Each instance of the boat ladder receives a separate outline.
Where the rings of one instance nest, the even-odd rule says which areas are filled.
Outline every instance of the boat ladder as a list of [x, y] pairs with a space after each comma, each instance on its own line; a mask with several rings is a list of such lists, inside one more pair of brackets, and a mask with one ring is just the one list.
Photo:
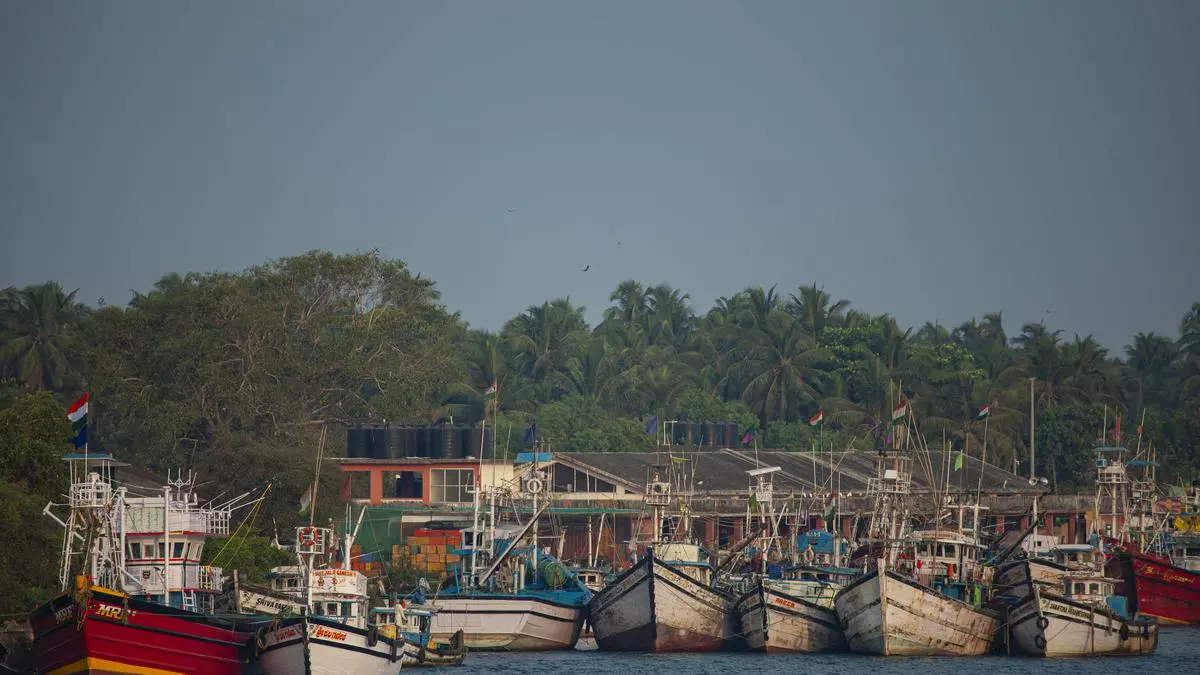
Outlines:
[[182, 609], [190, 611], [196, 611], [196, 599], [195, 592], [191, 590], [184, 590], [182, 593], [182, 599], [181, 603]]

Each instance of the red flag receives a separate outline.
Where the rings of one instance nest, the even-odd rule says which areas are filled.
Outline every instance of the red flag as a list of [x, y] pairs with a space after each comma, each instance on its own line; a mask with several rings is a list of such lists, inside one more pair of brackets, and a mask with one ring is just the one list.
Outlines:
[[1119, 441], [1120, 437], [1121, 427], [1121, 420], [1120, 415], [1116, 415], [1115, 424], [1112, 434], [1112, 436], [1115, 441]]
[[339, 493], [339, 500], [344, 503], [348, 502], [351, 499], [352, 491], [351, 475], [347, 474], [345, 478], [345, 481]]

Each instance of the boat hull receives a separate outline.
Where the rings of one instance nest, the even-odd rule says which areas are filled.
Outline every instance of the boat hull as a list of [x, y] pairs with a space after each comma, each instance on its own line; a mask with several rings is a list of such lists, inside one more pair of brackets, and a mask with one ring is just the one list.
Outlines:
[[411, 635], [407, 634], [403, 647], [403, 664], [404, 668], [436, 666], [459, 665], [463, 663], [467, 649], [465, 643], [462, 631], [457, 631], [448, 643], [440, 643], [433, 640], [417, 640]]
[[969, 656], [983, 655], [990, 651], [1000, 622], [999, 615], [951, 598], [889, 570], [874, 570], [844, 587], [835, 600], [836, 610], [850, 650], [859, 653], [876, 655]]
[[38, 672], [48, 675], [88, 673], [139, 673], [145, 675], [193, 674], [198, 675], [239, 675], [250, 658], [249, 642], [254, 634], [249, 627], [221, 621], [199, 614], [142, 601], [99, 587], [92, 587], [87, 597], [63, 594], [34, 610], [30, 616], [34, 634], [34, 657]]
[[1143, 554], [1126, 552], [1117, 554], [1111, 558], [1106, 566], [1106, 573], [1110, 576], [1121, 580], [1116, 592], [1130, 599], [1132, 612], [1136, 615], [1166, 623], [1185, 624], [1200, 624], [1200, 573], [1175, 566], [1161, 559]]
[[647, 556], [593, 598], [589, 606], [590, 623], [599, 649], [603, 651], [673, 652], [710, 652], [724, 649], [731, 636], [732, 600], [726, 594], [701, 584], [653, 556]]
[[1096, 608], [1042, 592], [1037, 592], [1030, 595], [1009, 613], [1008, 630], [1013, 644], [1019, 652], [1032, 656], [1067, 657], [1111, 655], [1149, 655], [1156, 650], [1158, 639], [1158, 627], [1147, 623], [1133, 625], [1107, 608]]
[[773, 653], [811, 653], [845, 651], [847, 647], [835, 610], [815, 604], [772, 588], [769, 583], [760, 581], [756, 586], [737, 601], [734, 609], [740, 618], [740, 630], [749, 650]]
[[562, 603], [531, 596], [504, 597], [475, 596], [471, 597], [443, 597], [433, 603], [437, 610], [432, 619], [430, 632], [434, 640], [448, 642], [459, 629], [469, 650], [515, 651], [544, 651], [572, 649], [578, 640], [584, 619], [585, 606]]
[[255, 638], [263, 675], [339, 675], [345, 673], [360, 675], [385, 675], [399, 672], [402, 666], [404, 639], [393, 640], [382, 636], [374, 637], [371, 631], [343, 625], [336, 622], [309, 617], [284, 619], [264, 630]]

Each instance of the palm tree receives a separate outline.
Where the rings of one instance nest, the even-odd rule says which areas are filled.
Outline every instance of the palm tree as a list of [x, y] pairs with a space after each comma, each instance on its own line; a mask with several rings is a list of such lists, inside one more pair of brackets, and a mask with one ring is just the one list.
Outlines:
[[786, 310], [794, 316], [798, 317], [809, 334], [815, 338], [819, 338], [827, 324], [840, 318], [850, 304], [848, 300], [831, 301], [831, 296], [814, 282], [811, 286], [800, 286], [797, 294], [792, 294]]
[[1136, 387], [1134, 411], [1137, 415], [1144, 409], [1146, 391], [1161, 383], [1175, 359], [1175, 344], [1168, 338], [1151, 333], [1147, 334], [1140, 332], [1134, 336], [1132, 344], [1126, 345], [1124, 350], [1127, 358], [1126, 364], [1132, 372]]
[[8, 288], [0, 298], [0, 371], [9, 374], [35, 390], [57, 390], [64, 386], [70, 375], [75, 359], [71, 351], [80, 323], [86, 315], [87, 309], [75, 300], [76, 290], [66, 294], [57, 282], [49, 282], [21, 289]]
[[695, 326], [695, 316], [687, 302], [690, 296], [663, 283], [648, 289], [645, 294], [649, 311], [647, 324], [650, 341], [656, 344], [663, 344], [681, 348], [687, 344], [691, 333]]
[[815, 398], [819, 393], [812, 383], [818, 381], [824, 374], [816, 368], [817, 362], [827, 354], [810, 340], [802, 324], [794, 317], [778, 310], [769, 316], [765, 329], [751, 334], [743, 348], [744, 356], [739, 365], [746, 383], [742, 395], [744, 401], [758, 411], [764, 425], [773, 420], [794, 418], [797, 405], [806, 398]]
[[1192, 305], [1190, 309], [1182, 318], [1180, 324], [1180, 337], [1177, 344], [1181, 352], [1185, 353], [1192, 359], [1200, 362], [1200, 301]]
[[650, 312], [650, 306], [648, 302], [648, 291], [639, 283], [632, 280], [627, 280], [620, 283], [610, 296], [610, 301], [615, 304], [604, 311], [604, 321], [609, 322], [620, 322], [628, 324], [642, 324]]
[[952, 337], [949, 331], [944, 327], [935, 322], [927, 322], [915, 334], [915, 340], [920, 343], [936, 345], [946, 343], [951, 341]]
[[510, 346], [514, 366], [523, 377], [538, 385], [543, 402], [552, 397], [571, 361], [582, 353], [590, 337], [584, 315], [584, 307], [572, 307], [569, 298], [555, 300], [530, 307], [522, 314], [509, 321], [504, 330], [504, 335]]

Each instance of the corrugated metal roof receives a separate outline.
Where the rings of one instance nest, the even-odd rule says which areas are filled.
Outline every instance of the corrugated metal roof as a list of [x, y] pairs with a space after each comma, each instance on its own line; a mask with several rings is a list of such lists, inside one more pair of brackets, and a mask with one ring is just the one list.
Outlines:
[[[671, 457], [684, 457], [693, 476], [696, 492], [714, 494], [726, 493], [745, 494], [750, 484], [749, 470], [770, 466], [782, 467], [774, 476], [775, 491], [805, 493], [833, 488], [840, 492], [865, 493], [869, 479], [875, 475], [876, 451], [812, 452], [725, 450], [669, 455], [664, 452], [638, 453], [555, 453], [556, 458], [579, 469], [613, 477], [629, 485], [644, 486], [648, 466], [668, 464]], [[981, 463], [978, 458], [964, 457], [961, 471], [953, 470], [954, 456], [949, 457], [949, 477], [952, 490], [960, 488], [973, 492], [978, 486], [986, 494], [1025, 494], [1042, 491], [1029, 485], [1028, 480], [994, 465]], [[913, 464], [913, 491], [918, 493], [931, 492], [931, 481], [923, 460]], [[934, 452], [927, 455], [935, 481], [945, 481], [947, 454]]]

